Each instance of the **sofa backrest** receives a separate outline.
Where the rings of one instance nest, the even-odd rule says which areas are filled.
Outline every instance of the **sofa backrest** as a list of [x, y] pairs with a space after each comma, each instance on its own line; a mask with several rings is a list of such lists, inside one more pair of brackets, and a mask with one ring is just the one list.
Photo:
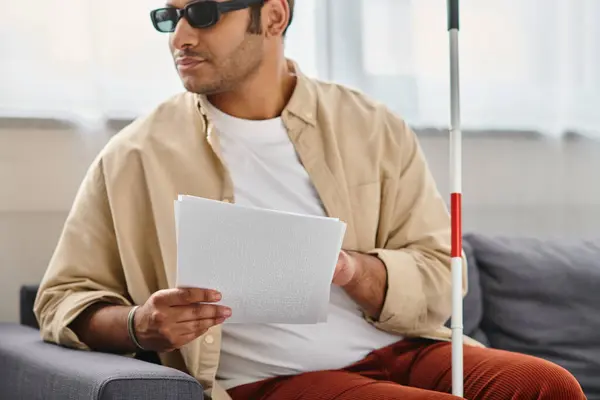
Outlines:
[[469, 258], [469, 283], [471, 290], [465, 301], [465, 333], [475, 336], [482, 335], [491, 347], [533, 355], [555, 362], [570, 371], [580, 382], [589, 399], [600, 399], [600, 314], [600, 241], [559, 241], [511, 237], [492, 237], [469, 233], [465, 238], [465, 250]]

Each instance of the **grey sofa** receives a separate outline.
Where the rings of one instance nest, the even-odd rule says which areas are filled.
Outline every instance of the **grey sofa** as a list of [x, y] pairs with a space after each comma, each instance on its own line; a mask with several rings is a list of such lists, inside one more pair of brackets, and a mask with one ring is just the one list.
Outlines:
[[469, 279], [470, 291], [465, 299], [464, 320], [465, 333], [494, 348], [529, 354], [555, 362], [570, 371], [581, 384], [589, 400], [600, 400], [600, 238], [595, 240], [543, 240], [521, 237], [492, 237], [475, 234], [466, 234], [463, 246], [469, 262]]
[[[464, 246], [469, 262], [469, 279], [470, 291], [465, 300], [465, 333], [483, 342], [491, 347], [530, 354], [551, 360], [571, 371], [580, 382], [589, 400], [600, 400], [600, 313], [597, 309], [600, 304], [600, 241], [545, 241], [529, 238], [508, 238], [470, 234], [465, 235]], [[198, 400], [203, 398], [202, 387], [187, 374], [155, 364], [159, 361], [155, 355], [143, 354], [137, 359], [71, 350], [42, 342], [31, 310], [37, 287], [26, 287], [21, 290], [21, 325], [0, 323], [0, 398], [36, 400], [91, 399], [115, 400], [158, 399]]]
[[20, 325], [0, 323], [0, 399], [15, 400], [152, 400], [203, 400], [203, 388], [196, 380], [183, 372], [162, 366], [155, 353], [139, 353], [135, 359], [111, 354], [86, 352], [64, 348], [41, 341], [37, 322], [32, 310], [38, 286], [24, 286], [20, 292]]

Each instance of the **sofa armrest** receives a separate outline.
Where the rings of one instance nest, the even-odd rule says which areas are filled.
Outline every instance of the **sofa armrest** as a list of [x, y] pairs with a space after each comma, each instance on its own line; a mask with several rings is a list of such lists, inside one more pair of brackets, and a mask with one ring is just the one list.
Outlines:
[[14, 324], [0, 323], [0, 393], [10, 399], [47, 400], [82, 399], [117, 400], [163, 400], [167, 399], [190, 400], [203, 400], [203, 390], [200, 384], [190, 376], [177, 370], [122, 356], [69, 349], [41, 341], [39, 330]]

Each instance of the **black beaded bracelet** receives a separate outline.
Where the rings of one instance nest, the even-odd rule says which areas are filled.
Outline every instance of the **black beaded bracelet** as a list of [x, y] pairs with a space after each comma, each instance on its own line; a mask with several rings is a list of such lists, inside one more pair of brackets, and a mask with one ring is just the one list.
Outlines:
[[140, 306], [135, 306], [130, 309], [127, 320], [127, 323], [128, 333], [131, 340], [139, 351], [147, 351], [140, 344], [135, 334], [134, 323], [135, 312], [136, 312], [139, 307]]

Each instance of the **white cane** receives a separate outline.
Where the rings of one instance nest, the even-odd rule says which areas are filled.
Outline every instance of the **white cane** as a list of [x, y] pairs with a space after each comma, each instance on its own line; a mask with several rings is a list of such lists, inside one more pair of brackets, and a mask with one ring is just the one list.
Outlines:
[[452, 341], [452, 394], [459, 397], [463, 397], [463, 287], [462, 232], [461, 198], [462, 194], [462, 172], [461, 167], [462, 161], [461, 150], [462, 142], [460, 112], [459, 52], [459, 0], [448, 0], [448, 27], [450, 43], [450, 89], [451, 99], [450, 160], [451, 218], [451, 256], [452, 292], [452, 315], [451, 319]]

